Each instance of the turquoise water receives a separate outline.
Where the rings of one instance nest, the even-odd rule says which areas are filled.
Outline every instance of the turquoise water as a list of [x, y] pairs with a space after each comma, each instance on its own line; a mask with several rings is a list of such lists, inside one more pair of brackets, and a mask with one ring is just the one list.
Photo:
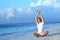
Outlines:
[[[0, 40], [3, 40], [4, 37], [5, 39], [6, 40], [8, 39], [5, 38], [10, 37], [8, 38], [14, 38], [20, 36], [22, 36], [30, 32], [38, 31], [37, 30], [37, 29], [36, 25], [23, 26], [19, 26], [21, 25], [17, 26], [13, 27], [14, 26], [10, 27], [4, 27], [0, 28]], [[60, 26], [60, 23], [48, 23], [44, 24], [44, 29], [48, 28], [47, 29], [49, 28], [58, 27]], [[27, 25], [28, 25], [28, 24], [27, 23]]]

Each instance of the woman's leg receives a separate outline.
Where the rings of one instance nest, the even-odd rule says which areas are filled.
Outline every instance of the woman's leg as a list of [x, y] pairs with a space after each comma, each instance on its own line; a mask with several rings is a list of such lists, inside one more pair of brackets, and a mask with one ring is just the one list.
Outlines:
[[38, 37], [43, 37], [47, 35], [48, 33], [48, 31], [46, 31], [46, 32], [38, 34], [39, 33], [33, 33], [34, 36], [40, 38]]

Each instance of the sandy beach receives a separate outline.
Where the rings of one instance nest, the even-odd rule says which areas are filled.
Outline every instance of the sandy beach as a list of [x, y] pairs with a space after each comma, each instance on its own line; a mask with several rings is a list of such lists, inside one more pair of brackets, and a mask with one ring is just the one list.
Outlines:
[[[49, 34], [47, 36], [38, 38], [33, 36], [33, 32], [30, 32], [22, 36], [20, 36], [15, 38], [9, 39], [12, 40], [60, 40], [60, 27], [53, 27], [51, 28], [44, 29], [46, 30], [44, 31], [48, 30], [49, 32]], [[35, 32], [36, 32], [36, 31], [35, 30]]]

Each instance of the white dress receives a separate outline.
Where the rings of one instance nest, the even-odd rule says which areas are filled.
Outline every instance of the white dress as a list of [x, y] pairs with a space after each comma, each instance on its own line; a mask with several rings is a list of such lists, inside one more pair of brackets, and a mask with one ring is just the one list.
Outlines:
[[42, 34], [44, 22], [42, 22], [38, 24], [37, 22], [38, 34]]

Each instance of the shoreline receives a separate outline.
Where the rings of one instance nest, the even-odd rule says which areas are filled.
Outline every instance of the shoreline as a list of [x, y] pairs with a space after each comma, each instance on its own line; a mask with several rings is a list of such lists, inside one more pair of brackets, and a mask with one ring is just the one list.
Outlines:
[[[57, 31], [60, 30], [60, 27], [57, 28], [57, 27], [53, 27], [52, 29], [51, 28], [45, 29], [45, 31], [48, 30], [49, 32], [47, 36], [41, 38], [38, 38], [33, 36], [33, 32], [30, 32], [22, 36], [20, 36], [16, 38], [14, 38], [10, 40], [60, 40], [60, 31]], [[54, 29], [55, 31], [52, 31]], [[37, 32], [37, 31], [34, 31], [34, 32]], [[51, 29], [51, 30], [50, 30]]]

